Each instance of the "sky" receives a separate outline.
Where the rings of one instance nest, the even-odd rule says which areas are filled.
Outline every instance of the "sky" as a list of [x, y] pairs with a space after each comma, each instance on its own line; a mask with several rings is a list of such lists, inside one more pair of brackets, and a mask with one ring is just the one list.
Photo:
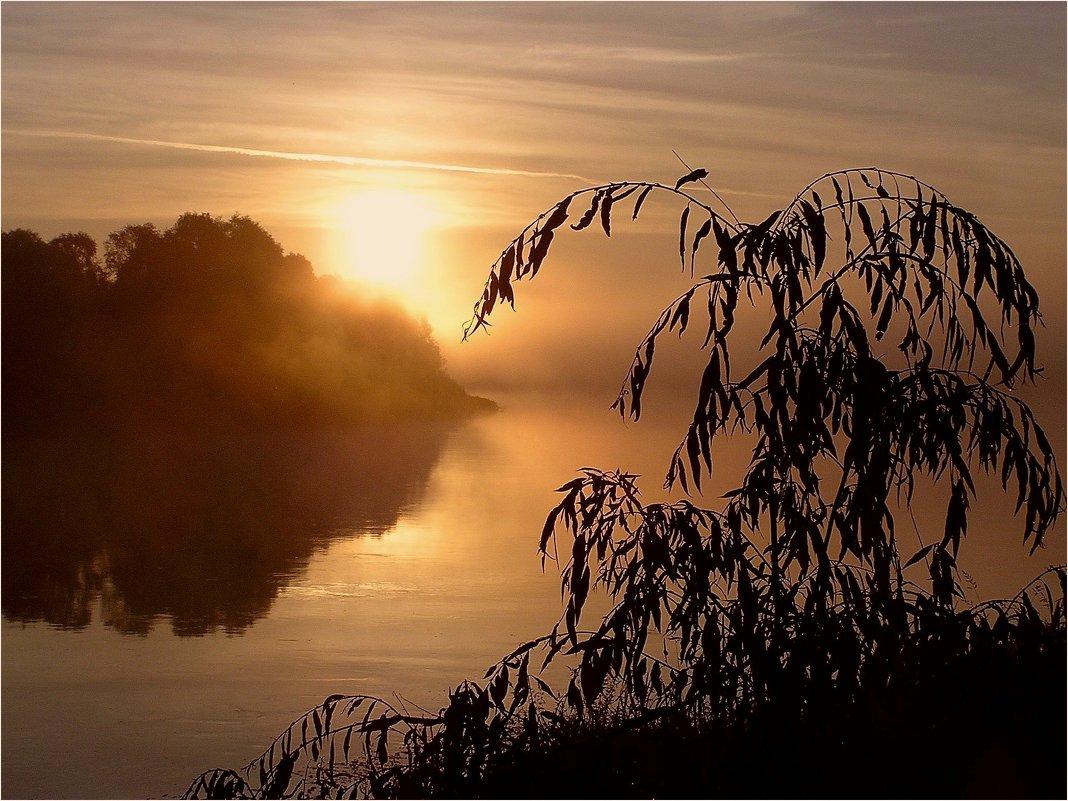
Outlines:
[[[664, 305], [691, 285], [677, 265], [677, 207], [650, 204], [638, 222], [618, 221], [609, 240], [596, 229], [562, 233], [536, 281], [516, 287], [517, 313], [499, 307], [490, 332], [461, 343], [461, 333], [492, 264], [524, 226], [569, 193], [590, 185], [626, 180], [674, 181], [691, 167], [708, 169], [708, 182], [742, 220], [762, 221], [820, 175], [843, 168], [876, 166], [917, 176], [972, 213], [1011, 245], [1040, 294], [1046, 325], [1037, 359], [1048, 367], [1040, 387], [1023, 390], [1065, 466], [1068, 207], [1066, 2], [965, 2], [650, 2], [388, 2], [4, 2], [0, 2], [0, 229], [31, 228], [45, 237], [85, 230], [99, 242], [124, 225], [151, 222], [165, 230], [185, 211], [247, 215], [265, 227], [285, 249], [307, 255], [319, 273], [345, 276], [358, 291], [387, 294], [428, 321], [452, 373], [468, 390], [502, 401], [543, 389], [547, 404], [570, 392], [608, 411], [636, 347]], [[1049, 549], [1021, 562], [1018, 525], [1007, 525], [999, 486], [987, 480], [969, 521], [980, 587], [1016, 587], [1049, 564], [1065, 562], [1065, 524], [1050, 534]], [[661, 350], [645, 399], [643, 421], [625, 430], [651, 449], [655, 433], [686, 430], [702, 366], [679, 345]], [[524, 466], [553, 453], [592, 437], [585, 406], [562, 405], [552, 434], [515, 430], [506, 452], [522, 454], [504, 478], [526, 489]], [[466, 492], [508, 532], [509, 503], [478, 486]], [[915, 513], [937, 534], [942, 521], [927, 514], [940, 498], [920, 490]], [[734, 439], [716, 465], [742, 466], [750, 457], [744, 440]], [[425, 553], [425, 535], [397, 541]], [[913, 531], [898, 517], [903, 554]]]
[[[677, 267], [677, 207], [649, 208], [636, 223], [618, 223], [609, 241], [594, 228], [560, 237], [536, 282], [517, 287], [517, 313], [497, 312], [491, 333], [461, 344], [461, 332], [492, 263], [523, 226], [568, 194], [586, 186], [621, 180], [673, 181], [687, 171], [674, 155], [709, 171], [708, 182], [742, 220], [761, 221], [818, 176], [841, 168], [876, 166], [918, 176], [979, 218], [1012, 246], [1040, 293], [1047, 330], [1039, 341], [1039, 361], [1048, 366], [1042, 386], [1024, 391], [1065, 465], [1066, 151], [1066, 5], [1062, 3], [253, 3], [3, 3], [0, 7], [0, 220], [3, 230], [26, 226], [47, 237], [84, 229], [102, 243], [111, 230], [147, 221], [165, 229], [184, 211], [247, 215], [261, 224], [287, 249], [307, 255], [319, 273], [346, 276], [360, 292], [386, 293], [429, 322], [452, 372], [469, 390], [501, 399], [519, 390], [584, 391], [607, 411], [637, 345], [663, 306], [691, 284]], [[701, 366], [660, 357], [647, 391], [645, 421], [662, 407], [681, 432], [689, 416]], [[1064, 526], [1053, 539], [1053, 560], [1063, 561]]]
[[345, 275], [394, 295], [429, 321], [454, 372], [466, 382], [490, 387], [517, 377], [571, 384], [623, 372], [633, 346], [681, 284], [671, 260], [674, 222], [654, 215], [606, 242], [591, 230], [557, 246], [552, 268], [520, 293], [519, 314], [500, 316], [490, 338], [460, 346], [459, 336], [491, 263], [522, 226], [563, 196], [587, 185], [623, 179], [672, 181], [686, 171], [672, 153], [710, 171], [709, 182], [742, 219], [761, 220], [820, 174], [845, 167], [880, 166], [916, 175], [975, 213], [1014, 247], [1046, 302], [1048, 358], [1063, 402], [1065, 259], [1065, 5], [1061, 3], [4, 3], [2, 7], [2, 228], [28, 227], [46, 236], [83, 229], [100, 241], [122, 225], [150, 221], [165, 229], [184, 211], [249, 215], [286, 247], [309, 257], [319, 272]]

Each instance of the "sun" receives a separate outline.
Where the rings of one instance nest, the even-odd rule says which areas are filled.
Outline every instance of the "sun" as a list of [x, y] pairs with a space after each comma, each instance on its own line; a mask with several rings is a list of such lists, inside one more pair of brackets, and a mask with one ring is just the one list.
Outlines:
[[440, 215], [427, 196], [409, 190], [380, 188], [363, 190], [348, 196], [337, 207], [337, 226], [341, 233], [343, 270], [350, 277], [389, 289], [407, 289], [419, 280], [420, 267], [423, 259], [426, 233], [439, 223]]

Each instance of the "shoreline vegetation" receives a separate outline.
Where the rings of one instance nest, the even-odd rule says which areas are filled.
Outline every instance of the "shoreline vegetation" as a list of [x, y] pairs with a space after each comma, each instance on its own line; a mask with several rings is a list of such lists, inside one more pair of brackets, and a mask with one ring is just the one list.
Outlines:
[[[549, 634], [519, 645], [478, 679], [459, 682], [438, 714], [411, 711], [377, 697], [333, 695], [291, 723], [244, 768], [209, 770], [192, 780], [185, 797], [645, 798], [650, 797], [1063, 797], [1065, 793], [1065, 567], [1051, 567], [1011, 598], [966, 606], [955, 559], [966, 538], [974, 472], [995, 475], [1016, 505], [1025, 548], [1038, 549], [1066, 505], [1053, 449], [1030, 410], [1008, 391], [1034, 379], [1038, 297], [1008, 245], [934, 188], [908, 175], [868, 167], [823, 175], [761, 223], [742, 223], [707, 185], [727, 215], [690, 191], [709, 174], [693, 169], [673, 185], [623, 181], [574, 192], [541, 214], [501, 251], [466, 332], [481, 329], [496, 305], [514, 300], [515, 284], [538, 275], [556, 233], [634, 219], [651, 194], [679, 205], [679, 259], [695, 285], [664, 308], [636, 352], [614, 408], [637, 421], [658, 337], [708, 326], [700, 348], [708, 357], [691, 423], [670, 463], [666, 485], [683, 491], [675, 503], [644, 503], [634, 475], [586, 468], [564, 485], [540, 535], [540, 554], [560, 569], [564, 613]], [[714, 510], [690, 501], [713, 470], [714, 439], [741, 431], [756, 442], [751, 462]], [[947, 490], [943, 519], [914, 521], [921, 547], [897, 539], [894, 502], [940, 486]], [[736, 313], [752, 304], [769, 322], [763, 342], [732, 335]], [[593, 593], [603, 593], [610, 609], [597, 621], [583, 614]], [[552, 687], [543, 678], [548, 665], [568, 668], [564, 684]], [[731, 374], [744, 353], [746, 377]]]
[[287, 252], [256, 222], [236, 215], [226, 220], [206, 214], [185, 213], [165, 232], [150, 224], [129, 225], [109, 235], [100, 254], [96, 242], [86, 233], [66, 233], [47, 242], [30, 230], [18, 229], [2, 233], [3, 355], [3, 412], [5, 437], [95, 432], [113, 435], [192, 431], [276, 431], [421, 420], [457, 420], [496, 409], [493, 401], [468, 395], [447, 373], [428, 326], [386, 302], [360, 299], [336, 278], [316, 276], [305, 257]]
[[466, 418], [495, 411], [495, 402], [467, 394], [447, 373], [428, 326], [385, 302], [363, 300], [338, 279], [315, 276], [307, 259], [284, 251], [264, 229], [247, 218], [188, 213], [163, 232], [148, 224], [127, 226], [109, 235], [101, 253], [87, 233], [64, 234], [49, 241], [24, 228], [2, 233], [2, 293], [4, 514], [2, 607], [5, 619], [83, 629], [99, 613], [107, 627], [137, 636], [165, 619], [178, 636], [197, 636], [216, 630], [239, 633], [266, 614], [286, 581], [321, 544], [356, 531], [372, 534], [390, 530], [405, 507], [420, 498], [452, 428]]

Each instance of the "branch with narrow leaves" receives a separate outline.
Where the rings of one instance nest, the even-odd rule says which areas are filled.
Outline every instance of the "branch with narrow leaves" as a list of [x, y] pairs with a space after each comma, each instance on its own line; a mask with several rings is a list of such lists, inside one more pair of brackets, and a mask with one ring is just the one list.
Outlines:
[[[515, 309], [514, 283], [526, 279], [533, 279], [539, 272], [559, 229], [568, 221], [571, 207], [576, 199], [588, 197], [588, 206], [569, 227], [580, 232], [597, 220], [606, 236], [611, 236], [613, 211], [623, 200], [636, 195], [631, 211], [631, 220], [636, 220], [649, 195], [655, 190], [673, 194], [687, 200], [687, 216], [691, 205], [707, 216], [708, 231], [713, 224], [732, 231], [734, 226], [692, 195], [682, 191], [682, 187], [704, 176], [695, 174], [681, 178], [672, 188], [656, 182], [620, 182], [584, 189], [573, 193], [542, 213], [506, 246], [491, 268], [480, 299], [474, 305], [472, 318], [464, 327], [463, 336], [465, 340], [479, 330], [489, 325], [488, 317], [501, 300]], [[686, 250], [680, 246], [680, 258], [685, 268]], [[685, 238], [685, 225], [681, 236]]]
[[[824, 541], [793, 553], [796, 560], [826, 559], [831, 532], [840, 536], [839, 548], [870, 564], [877, 559], [884, 580], [898, 561], [887, 494], [904, 486], [911, 498], [913, 471], [918, 469], [961, 486], [974, 498], [969, 463], [1001, 472], [1003, 486], [1014, 478], [1021, 489], [1017, 507], [1025, 510], [1024, 541], [1038, 547], [1065, 503], [1052, 449], [1031, 416], [1012, 412], [990, 392], [1036, 378], [1034, 326], [1041, 324], [1037, 295], [1011, 249], [970, 213], [953, 204], [929, 184], [893, 171], [870, 168], [829, 173], [808, 185], [787, 206], [755, 224], [728, 222], [681, 190], [687, 183], [707, 177], [707, 170], [692, 170], [673, 187], [644, 183], [616, 183], [571, 194], [516, 239], [492, 272], [471, 330], [483, 324], [502, 285], [500, 274], [528, 238], [539, 243], [551, 242], [541, 233], [562, 225], [572, 200], [588, 194], [591, 203], [572, 229], [583, 230], [597, 219], [608, 236], [615, 202], [638, 192], [633, 218], [653, 188], [684, 201], [679, 220], [679, 257], [692, 275], [705, 244], [712, 243], [716, 267], [666, 306], [639, 345], [613, 408], [638, 420], [659, 337], [673, 331], [681, 337], [700, 313], [707, 319], [701, 348], [709, 352], [691, 424], [671, 460], [665, 484], [700, 491], [702, 476], [712, 473], [715, 438], [743, 428], [757, 439], [754, 461], [740, 490], [763, 515], [781, 504], [775, 495], [796, 485], [816, 494], [822, 482], [833, 481], [840, 487], [829, 504], [817, 504]], [[749, 359], [759, 366], [740, 382], [731, 379], [735, 324], [742, 297], [768, 313], [767, 332]], [[974, 376], [979, 352], [988, 360], [974, 392], [942, 392], [948, 375]], [[963, 530], [968, 507], [955, 489], [951, 531]], [[876, 352], [882, 344], [895, 346], [905, 368], [892, 370]], [[951, 570], [956, 550], [938, 552], [939, 582]], [[587, 578], [580, 570], [574, 577], [574, 597], [581, 596]], [[1008, 346], [1006, 329], [1016, 331], [1015, 347]], [[778, 520], [765, 521], [778, 540]], [[540, 248], [538, 265], [549, 247]]]

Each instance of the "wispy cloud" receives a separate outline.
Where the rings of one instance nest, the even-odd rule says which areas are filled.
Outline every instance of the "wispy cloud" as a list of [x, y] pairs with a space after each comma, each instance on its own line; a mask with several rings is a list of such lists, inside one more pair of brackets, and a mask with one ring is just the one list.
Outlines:
[[562, 59], [570, 61], [596, 62], [615, 61], [654, 64], [700, 64], [741, 62], [760, 58], [762, 54], [757, 52], [715, 52], [655, 47], [632, 47], [608, 45], [592, 45], [586, 44], [580, 49], [573, 47], [557, 47], [542, 45], [532, 46], [526, 50], [528, 55], [544, 58]]
[[3, 129], [3, 134], [41, 138], [70, 139], [95, 141], [203, 152], [239, 155], [251, 157], [387, 169], [420, 170], [506, 176], [564, 178], [593, 183], [593, 179], [574, 174], [493, 167], [487, 167], [407, 160], [384, 159], [356, 156], [267, 150], [229, 146], [124, 137], [79, 132]]

